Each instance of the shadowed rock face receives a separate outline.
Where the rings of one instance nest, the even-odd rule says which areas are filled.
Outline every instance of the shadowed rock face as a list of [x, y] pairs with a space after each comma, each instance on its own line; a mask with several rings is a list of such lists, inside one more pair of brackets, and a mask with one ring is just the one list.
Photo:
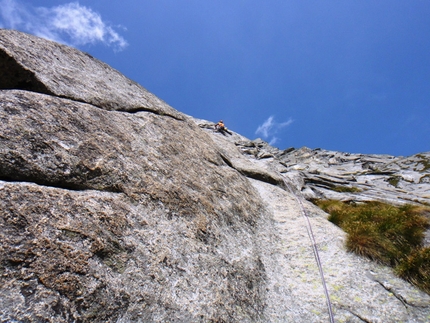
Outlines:
[[[287, 187], [295, 187], [301, 200], [300, 183], [309, 183], [305, 174], [293, 171], [288, 154], [259, 141], [252, 142], [236, 133], [226, 136], [208, 129], [208, 124], [180, 113], [110, 67], [77, 50], [16, 31], [0, 30], [0, 218], [0, 321], [40, 322], [328, 322], [328, 315], [321, 282], [299, 205]], [[343, 245], [344, 233], [324, 219], [327, 215], [303, 199], [303, 205], [311, 216], [336, 320], [354, 322], [387, 322], [393, 319], [406, 322], [425, 322], [430, 314], [430, 297], [392, 275], [391, 271], [345, 252]]]

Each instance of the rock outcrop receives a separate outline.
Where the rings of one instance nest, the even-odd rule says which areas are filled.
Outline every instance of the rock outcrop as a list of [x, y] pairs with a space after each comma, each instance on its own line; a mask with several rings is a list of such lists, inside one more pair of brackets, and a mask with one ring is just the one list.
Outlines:
[[[251, 141], [235, 133], [225, 136], [210, 129], [210, 123], [184, 115], [105, 64], [72, 48], [15, 31], [0, 30], [0, 262], [0, 321], [5, 322], [328, 322], [329, 314], [321, 277], [315, 260], [304, 211], [308, 215], [315, 237], [335, 322], [427, 322], [430, 316], [430, 296], [394, 276], [390, 269], [346, 252], [344, 246], [345, 233], [325, 219], [327, 215], [305, 199], [342, 194], [341, 199], [387, 199], [399, 202], [429, 203], [428, 153], [406, 158], [357, 155], [305, 149], [281, 151], [259, 140]], [[357, 187], [355, 192], [334, 192], [332, 187]]]
[[[373, 155], [346, 153], [303, 147], [298, 149], [292, 148], [281, 150], [271, 146], [260, 139], [250, 140], [236, 134], [232, 136], [224, 136], [224, 140], [235, 144], [242, 155], [248, 156], [248, 164], [252, 163], [256, 165], [256, 169], [272, 169], [273, 184], [279, 176], [273, 174], [281, 174], [283, 178], [288, 178], [291, 184], [309, 200], [316, 199], [330, 199], [361, 202], [366, 201], [379, 201], [395, 205], [414, 204], [428, 205], [430, 201], [430, 152], [426, 152], [407, 157], [398, 157], [387, 155]], [[206, 120], [194, 119], [201, 128], [210, 130], [212, 123]]]

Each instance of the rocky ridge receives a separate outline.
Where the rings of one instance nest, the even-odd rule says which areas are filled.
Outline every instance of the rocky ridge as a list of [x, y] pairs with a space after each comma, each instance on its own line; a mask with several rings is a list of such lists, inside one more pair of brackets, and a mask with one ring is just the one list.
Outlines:
[[338, 153], [304, 148], [281, 151], [260, 140], [250, 140], [236, 133], [225, 136], [212, 130], [213, 123], [195, 119], [177, 111], [102, 62], [72, 48], [15, 31], [0, 29], [0, 130], [0, 295], [1, 321], [28, 322], [328, 322], [329, 318], [321, 280], [307, 232], [301, 204], [309, 216], [322, 263], [335, 321], [344, 322], [427, 322], [430, 316], [430, 296], [394, 276], [390, 269], [346, 252], [344, 246], [345, 233], [326, 220], [326, 214], [304, 198], [377, 199], [400, 203], [429, 203], [428, 153], [407, 158]]
[[280, 172], [287, 174], [292, 180], [296, 175], [299, 180], [295, 181], [297, 189], [301, 191], [307, 199], [333, 199], [345, 201], [380, 201], [395, 205], [410, 204], [428, 204], [430, 197], [430, 152], [426, 152], [407, 157], [398, 157], [387, 155], [372, 155], [345, 153], [320, 149], [311, 149], [304, 147], [297, 149], [291, 148], [281, 151], [258, 139], [252, 141], [248, 140], [234, 142], [243, 152], [262, 160], [276, 161], [277, 165], [273, 166]]
[[[304, 147], [298, 149], [292, 148], [281, 150], [271, 146], [261, 139], [250, 140], [237, 134], [233, 136], [224, 136], [224, 138], [235, 145], [243, 155], [248, 156], [253, 163], [258, 164], [257, 168], [272, 169], [274, 173], [279, 173], [288, 178], [307, 200], [318, 199], [330, 199], [361, 202], [366, 201], [380, 201], [395, 205], [410, 204], [429, 204], [430, 194], [430, 152], [426, 152], [407, 157], [399, 157], [387, 155], [373, 155], [346, 153], [321, 149], [312, 149]], [[212, 131], [213, 123], [205, 120], [195, 119], [196, 123], [202, 128]]]

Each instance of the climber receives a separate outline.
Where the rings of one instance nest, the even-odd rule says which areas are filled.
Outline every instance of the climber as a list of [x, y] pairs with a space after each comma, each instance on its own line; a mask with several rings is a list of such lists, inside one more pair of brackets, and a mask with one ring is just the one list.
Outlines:
[[215, 126], [215, 128], [216, 130], [221, 132], [222, 131], [225, 129], [225, 124], [224, 126], [223, 120], [220, 120]]
[[231, 135], [233, 134], [225, 127], [223, 120], [221, 120], [216, 124], [215, 125], [215, 130], [223, 134], [227, 133]]

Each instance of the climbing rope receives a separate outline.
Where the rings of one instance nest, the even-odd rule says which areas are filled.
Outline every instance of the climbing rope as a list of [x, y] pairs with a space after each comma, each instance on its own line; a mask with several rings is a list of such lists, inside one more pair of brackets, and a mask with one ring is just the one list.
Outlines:
[[330, 323], [334, 323], [334, 317], [331, 303], [328, 291], [325, 280], [322, 266], [315, 238], [309, 218], [308, 214], [302, 202], [299, 198], [293, 191], [288, 183], [284, 179], [284, 183], [290, 192], [294, 197], [300, 207], [302, 214], [306, 221], [306, 226], [308, 235], [311, 242], [314, 255], [319, 271], [326, 299], [329, 317], [330, 319]]

